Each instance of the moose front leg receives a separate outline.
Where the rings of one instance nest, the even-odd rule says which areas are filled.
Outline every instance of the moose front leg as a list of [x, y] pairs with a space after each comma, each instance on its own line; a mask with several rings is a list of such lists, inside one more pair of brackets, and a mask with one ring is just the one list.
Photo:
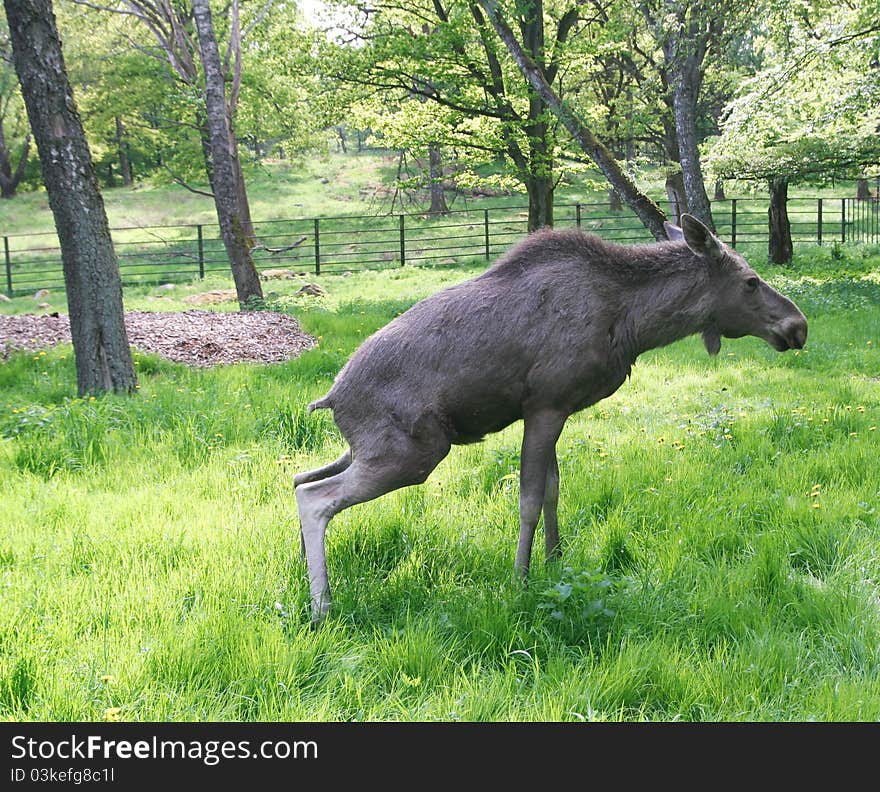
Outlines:
[[554, 446], [553, 452], [547, 472], [544, 495], [543, 508], [545, 543], [545, 559], [548, 564], [560, 559], [560, 544], [557, 515], [557, 511], [559, 492], [559, 473], [558, 462]]
[[[515, 573], [523, 580], [527, 577], [535, 531], [545, 501], [548, 488], [548, 476], [551, 466], [556, 467], [555, 446], [565, 420], [566, 416], [555, 411], [540, 411], [526, 416], [521, 457], [520, 484], [520, 528], [515, 563]], [[559, 544], [555, 518], [556, 505], [554, 496], [549, 510], [554, 513], [551, 528], [554, 537], [554, 545]]]

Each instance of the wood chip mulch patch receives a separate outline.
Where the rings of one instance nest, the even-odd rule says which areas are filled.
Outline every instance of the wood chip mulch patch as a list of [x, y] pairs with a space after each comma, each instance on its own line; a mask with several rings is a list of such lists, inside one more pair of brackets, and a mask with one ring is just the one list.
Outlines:
[[[241, 362], [274, 363], [294, 358], [316, 344], [316, 339], [302, 332], [297, 321], [289, 315], [264, 311], [242, 312], [223, 312], [199, 310], [189, 310], [181, 312], [126, 312], [125, 322], [130, 344], [138, 350], [158, 354], [172, 361], [203, 367]], [[33, 350], [71, 341], [68, 317], [64, 315], [0, 315], [0, 359], [6, 360], [13, 350]]]

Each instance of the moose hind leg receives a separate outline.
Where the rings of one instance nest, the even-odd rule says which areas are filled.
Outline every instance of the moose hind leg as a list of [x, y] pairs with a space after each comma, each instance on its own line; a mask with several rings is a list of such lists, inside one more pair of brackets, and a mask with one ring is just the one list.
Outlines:
[[323, 467], [297, 474], [294, 478], [294, 486], [297, 487], [303, 484], [323, 479], [339, 473], [348, 468], [352, 460], [350, 449], [347, 449], [337, 460]]
[[399, 488], [423, 482], [448, 451], [448, 444], [444, 450], [437, 449], [432, 453], [409, 444], [408, 449], [404, 441], [386, 446], [394, 449], [394, 455], [376, 456], [366, 459], [358, 458], [341, 473], [318, 481], [302, 484], [295, 491], [309, 577], [312, 617], [314, 623], [321, 621], [329, 611], [331, 600], [326, 563], [325, 538], [327, 525], [334, 515], [356, 504], [366, 502]]
[[548, 564], [560, 559], [560, 541], [558, 527], [557, 511], [559, 491], [559, 472], [557, 456], [554, 449], [547, 472], [544, 495], [543, 508], [544, 531], [545, 537], [545, 559]]

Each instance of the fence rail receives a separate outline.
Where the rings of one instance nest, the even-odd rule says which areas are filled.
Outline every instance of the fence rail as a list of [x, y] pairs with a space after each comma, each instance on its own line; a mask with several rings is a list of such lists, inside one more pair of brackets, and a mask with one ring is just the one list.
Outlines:
[[[352, 216], [260, 221], [254, 225], [258, 242], [252, 253], [258, 269], [291, 268], [296, 272], [335, 273], [410, 265], [427, 265], [479, 259], [490, 260], [527, 232], [528, 207], [484, 207], [459, 210], [434, 218], [423, 215]], [[215, 225], [120, 227], [111, 230], [124, 286], [187, 281], [230, 270], [225, 250]], [[853, 198], [796, 198], [787, 202], [793, 242], [825, 244], [835, 242], [880, 243], [880, 202]], [[2, 236], [6, 294], [11, 296], [64, 286], [61, 253], [55, 232]], [[652, 238], [629, 208], [613, 211], [605, 203], [558, 204], [554, 211], [556, 228], [576, 227], [620, 243], [649, 242]], [[752, 198], [736, 198], [713, 202], [713, 215], [719, 234], [734, 246], [767, 242], [767, 200]]]

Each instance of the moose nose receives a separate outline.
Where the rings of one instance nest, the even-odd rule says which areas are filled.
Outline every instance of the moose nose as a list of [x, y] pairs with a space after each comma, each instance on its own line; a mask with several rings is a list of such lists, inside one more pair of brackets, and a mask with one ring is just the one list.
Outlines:
[[788, 338], [791, 348], [798, 349], [802, 349], [806, 343], [807, 333], [807, 323], [805, 319], [799, 318], [790, 325], [788, 334]]

